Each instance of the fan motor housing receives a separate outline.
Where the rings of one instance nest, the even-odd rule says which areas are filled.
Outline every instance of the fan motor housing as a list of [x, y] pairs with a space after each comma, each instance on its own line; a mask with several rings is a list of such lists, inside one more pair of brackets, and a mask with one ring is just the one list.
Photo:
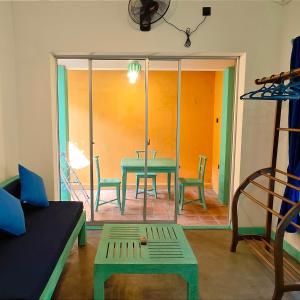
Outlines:
[[140, 31], [151, 31], [151, 25], [161, 19], [166, 13], [169, 8], [171, 0], [130, 0], [128, 6], [128, 11], [131, 18], [134, 22], [140, 25]]

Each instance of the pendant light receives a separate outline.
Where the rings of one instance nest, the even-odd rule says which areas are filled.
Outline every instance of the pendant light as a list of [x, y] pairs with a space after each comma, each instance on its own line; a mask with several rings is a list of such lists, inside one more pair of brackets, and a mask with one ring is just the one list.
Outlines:
[[131, 84], [135, 84], [137, 80], [139, 72], [141, 71], [141, 66], [139, 62], [137, 61], [133, 61], [128, 64], [128, 71], [127, 75]]

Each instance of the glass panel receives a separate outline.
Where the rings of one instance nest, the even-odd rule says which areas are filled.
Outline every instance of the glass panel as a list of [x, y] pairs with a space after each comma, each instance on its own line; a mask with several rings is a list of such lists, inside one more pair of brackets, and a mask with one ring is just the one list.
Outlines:
[[88, 71], [88, 60], [62, 59], [58, 59], [58, 104], [59, 136], [60, 179], [61, 200], [82, 201], [86, 210], [87, 216], [87, 221], [91, 220], [90, 208], [91, 200], [90, 190], [89, 155], [89, 106]]
[[149, 84], [148, 117], [149, 146], [148, 147], [148, 182], [149, 190], [147, 200], [147, 220], [168, 221], [175, 220], [175, 188], [176, 154], [177, 113], [178, 61], [149, 60]]
[[[95, 209], [94, 216], [94, 221], [143, 221], [143, 185], [144, 159], [137, 160], [137, 150], [144, 150], [145, 144], [145, 61], [115, 60], [93, 60], [92, 65], [93, 123], [94, 151], [94, 188], [95, 192], [94, 205]], [[140, 188], [136, 196], [136, 183], [139, 179]], [[124, 210], [123, 215], [119, 208], [118, 197]], [[126, 197], [121, 196], [126, 190]], [[120, 196], [117, 195], [120, 188]]]
[[222, 119], [222, 110], [223, 105], [222, 101], [223, 89], [224, 67], [229, 65], [233, 62], [222, 60], [188, 59], [182, 59], [181, 83], [180, 140], [180, 171], [179, 177], [184, 179], [182, 186], [182, 199], [184, 199], [180, 215], [178, 215], [178, 223], [182, 225], [193, 225], [214, 226], [227, 225], [227, 221], [228, 207], [220, 202], [218, 198], [218, 185], [220, 177], [219, 171], [220, 157], [221, 127], [225, 125]]

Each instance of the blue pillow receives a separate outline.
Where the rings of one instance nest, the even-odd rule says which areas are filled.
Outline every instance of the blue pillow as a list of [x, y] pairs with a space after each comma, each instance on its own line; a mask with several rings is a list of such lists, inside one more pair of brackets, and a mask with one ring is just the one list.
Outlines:
[[7, 232], [12, 234], [18, 236], [26, 232], [25, 225], [25, 220], [24, 215], [20, 201], [2, 188], [0, 188], [0, 229]]
[[49, 205], [47, 197], [45, 190], [43, 179], [38, 175], [31, 171], [21, 165], [19, 165], [19, 171], [21, 191], [21, 195], [20, 198], [21, 202], [25, 202], [35, 206], [44, 207], [48, 207]]

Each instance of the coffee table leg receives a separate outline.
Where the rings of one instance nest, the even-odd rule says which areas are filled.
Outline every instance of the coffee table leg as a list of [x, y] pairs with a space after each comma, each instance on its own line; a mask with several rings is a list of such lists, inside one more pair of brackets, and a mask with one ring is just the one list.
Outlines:
[[105, 292], [105, 281], [104, 276], [102, 276], [99, 272], [95, 271], [94, 274], [94, 300], [104, 300]]
[[199, 300], [199, 292], [198, 281], [196, 282], [195, 280], [191, 280], [186, 284], [188, 285], [187, 298], [189, 300]]
[[195, 266], [187, 272], [183, 273], [182, 272], [183, 279], [184, 277], [187, 283], [187, 299], [190, 300], [199, 300], [199, 285], [198, 274], [198, 270], [197, 266]]

